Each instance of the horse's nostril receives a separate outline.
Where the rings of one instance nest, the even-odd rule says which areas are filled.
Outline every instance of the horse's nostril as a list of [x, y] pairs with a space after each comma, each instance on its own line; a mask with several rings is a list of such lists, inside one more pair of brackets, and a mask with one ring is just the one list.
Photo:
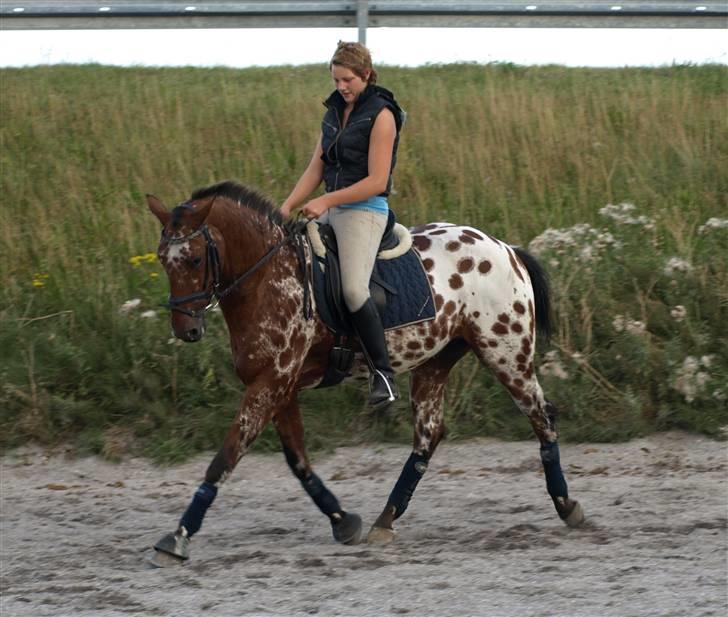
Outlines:
[[195, 328], [192, 328], [186, 332], [189, 340], [196, 340], [200, 338], [200, 333], [199, 329]]

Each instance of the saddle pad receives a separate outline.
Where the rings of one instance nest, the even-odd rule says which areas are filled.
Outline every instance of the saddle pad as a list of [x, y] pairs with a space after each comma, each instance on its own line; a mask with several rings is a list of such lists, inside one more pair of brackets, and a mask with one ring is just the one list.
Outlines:
[[[427, 276], [418, 253], [412, 248], [403, 255], [394, 259], [378, 259], [375, 264], [370, 289], [382, 319], [384, 329], [388, 330], [434, 319], [436, 313], [433, 295]], [[348, 324], [348, 319], [342, 319], [337, 306], [344, 306], [343, 300], [333, 301], [327, 289], [326, 270], [338, 270], [337, 266], [329, 267], [327, 258], [314, 256], [312, 268], [314, 295], [318, 312], [322, 319], [332, 331], [345, 335], [352, 335], [353, 331]], [[384, 308], [378, 300], [383, 295], [387, 298]]]
[[436, 313], [433, 294], [425, 270], [418, 253], [413, 248], [397, 259], [386, 260], [378, 259], [375, 265], [375, 272], [384, 283], [397, 290], [396, 294], [391, 293], [385, 288], [387, 301], [383, 311], [380, 310], [383, 326], [387, 330], [434, 319]]

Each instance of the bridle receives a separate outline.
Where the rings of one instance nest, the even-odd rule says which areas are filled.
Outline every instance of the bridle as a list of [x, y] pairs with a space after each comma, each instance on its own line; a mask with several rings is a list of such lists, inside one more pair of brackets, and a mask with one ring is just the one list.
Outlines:
[[[292, 240], [290, 234], [274, 246], [248, 270], [223, 289], [220, 277], [221, 268], [219, 251], [207, 225], [203, 224], [200, 228], [189, 234], [182, 236], [169, 236], [162, 231], [162, 241], [170, 245], [185, 243], [201, 235], [206, 239], [206, 250], [205, 272], [202, 290], [183, 296], [174, 296], [170, 294], [166, 306], [170, 310], [180, 312], [195, 318], [202, 318], [210, 310], [214, 308], [241, 283], [248, 278], [268, 261], [286, 244]], [[186, 308], [182, 305], [201, 300], [205, 300], [207, 304], [203, 308], [196, 310]]]
[[[295, 221], [284, 228], [286, 236], [270, 249], [250, 268], [224, 288], [220, 279], [221, 264], [218, 248], [206, 223], [190, 234], [182, 236], [171, 236], [162, 231], [162, 241], [170, 245], [185, 243], [201, 235], [206, 239], [206, 250], [205, 273], [201, 290], [184, 296], [174, 296], [170, 294], [165, 306], [172, 311], [176, 311], [198, 319], [203, 317], [210, 310], [214, 308], [239, 285], [264, 265], [288, 243], [293, 243], [304, 278], [304, 316], [310, 320], [312, 310], [310, 298], [308, 269], [306, 267], [305, 254], [303, 246], [305, 240], [302, 234], [303, 224]], [[197, 310], [186, 308], [182, 305], [204, 299], [207, 305]]]

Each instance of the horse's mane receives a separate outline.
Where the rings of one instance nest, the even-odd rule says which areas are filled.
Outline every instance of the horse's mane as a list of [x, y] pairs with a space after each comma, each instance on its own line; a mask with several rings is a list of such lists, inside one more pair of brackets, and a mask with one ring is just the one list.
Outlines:
[[254, 189], [250, 188], [231, 180], [227, 180], [210, 186], [195, 189], [191, 195], [190, 201], [212, 197], [222, 197], [227, 198], [243, 206], [251, 209], [266, 217], [270, 222], [280, 225], [284, 222], [279, 210], [271, 199]]

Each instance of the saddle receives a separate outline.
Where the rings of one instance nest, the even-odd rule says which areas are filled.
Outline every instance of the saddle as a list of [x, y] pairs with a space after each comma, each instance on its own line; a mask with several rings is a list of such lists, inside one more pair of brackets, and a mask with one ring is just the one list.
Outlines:
[[[397, 222], [391, 209], [370, 281], [369, 290], [381, 318], [385, 331], [434, 319], [435, 315], [435, 304], [431, 287], [419, 255], [413, 247], [410, 232]], [[337, 240], [331, 226], [313, 221], [306, 226], [307, 236], [313, 253], [312, 268], [313, 293], [317, 310], [321, 318], [336, 337], [336, 344], [332, 351], [326, 377], [318, 387], [324, 387], [338, 383], [348, 375], [353, 361], [353, 354], [347, 340], [356, 335], [350, 321], [349, 312], [343, 299]]]

